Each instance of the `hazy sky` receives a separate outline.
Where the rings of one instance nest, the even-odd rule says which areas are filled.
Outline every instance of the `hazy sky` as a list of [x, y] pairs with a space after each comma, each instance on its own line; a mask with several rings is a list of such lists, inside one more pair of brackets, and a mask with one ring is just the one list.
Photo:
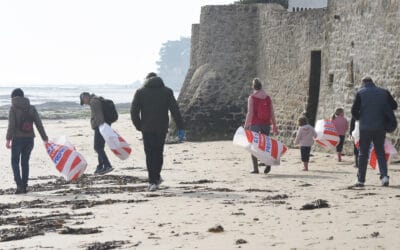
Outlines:
[[191, 24], [199, 22], [200, 10], [201, 6], [215, 4], [229, 4], [235, 0], [91, 0], [0, 0], [0, 86], [9, 86], [15, 84], [100, 84], [104, 83], [123, 84], [129, 84], [137, 80], [142, 80], [148, 71], [156, 71], [155, 63], [158, 59], [158, 54], [162, 43], [168, 40], [177, 40], [182, 36], [190, 36]]

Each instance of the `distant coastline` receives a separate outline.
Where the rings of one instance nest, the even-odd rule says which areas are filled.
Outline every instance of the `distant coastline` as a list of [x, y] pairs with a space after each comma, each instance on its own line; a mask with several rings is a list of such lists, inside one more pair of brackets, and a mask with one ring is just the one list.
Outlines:
[[[65, 101], [67, 102], [47, 102], [40, 104], [34, 105], [38, 111], [42, 119], [74, 119], [85, 118], [90, 116], [90, 110], [88, 106], [82, 106], [75, 102], [71, 102]], [[116, 108], [120, 114], [128, 113], [130, 109], [131, 103], [116, 103]], [[9, 111], [10, 105], [4, 105], [0, 107], [0, 120], [7, 120]]]

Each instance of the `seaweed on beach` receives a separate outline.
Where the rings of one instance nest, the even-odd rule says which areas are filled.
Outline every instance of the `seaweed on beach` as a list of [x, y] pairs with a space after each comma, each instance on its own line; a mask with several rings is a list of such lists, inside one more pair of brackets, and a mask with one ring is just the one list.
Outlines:
[[68, 234], [79, 235], [90, 234], [94, 234], [102, 232], [102, 231], [97, 228], [76, 228], [64, 227], [63, 229], [59, 231], [59, 234]]
[[20, 216], [14, 217], [0, 218], [0, 225], [14, 225], [19, 227], [0, 229], [0, 242], [18, 240], [32, 237], [40, 235], [43, 235], [48, 232], [53, 232], [58, 229], [62, 228], [66, 221], [72, 219], [76, 217], [89, 216], [93, 215], [90, 211], [89, 213], [75, 214], [64, 213], [60, 214], [54, 214], [42, 216], [36, 216], [24, 217]]
[[[60, 177], [53, 181], [49, 181], [44, 183], [38, 183], [33, 185], [28, 188], [28, 192], [33, 192], [56, 191], [57, 194], [98, 194], [103, 192], [108, 193], [135, 192], [143, 192], [146, 188], [145, 186], [137, 187], [91, 187], [94, 185], [104, 185], [106, 184], [118, 186], [124, 186], [128, 184], [137, 184], [146, 183], [148, 179], [131, 176], [123, 175], [105, 175], [101, 176], [89, 175], [83, 175], [81, 178], [74, 182], [69, 182]], [[0, 190], [0, 195], [11, 194], [15, 194], [15, 188]], [[50, 179], [45, 177], [37, 177], [37, 179], [43, 180]], [[77, 187], [77, 189], [70, 189], [73, 187]], [[54, 179], [54, 176], [50, 177]]]
[[183, 182], [179, 182], [179, 184], [203, 184], [212, 183], [215, 181], [204, 179], [202, 179], [197, 181]]
[[311, 210], [321, 208], [326, 208], [330, 207], [327, 201], [322, 199], [318, 199], [312, 202], [308, 203], [307, 203], [300, 208], [300, 210]]
[[101, 242], [96, 242], [89, 244], [85, 245], [86, 249], [87, 250], [106, 250], [118, 248], [122, 247], [122, 245], [127, 244], [130, 242], [128, 241], [106, 241], [108, 242], [99, 243]]

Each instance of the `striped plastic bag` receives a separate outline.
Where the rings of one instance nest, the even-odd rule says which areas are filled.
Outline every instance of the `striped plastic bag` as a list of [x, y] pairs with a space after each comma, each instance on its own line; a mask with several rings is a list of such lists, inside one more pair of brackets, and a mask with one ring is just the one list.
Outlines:
[[99, 130], [109, 148], [116, 156], [122, 160], [126, 160], [129, 156], [132, 150], [131, 149], [129, 144], [114, 130], [108, 125], [108, 124], [104, 123], [103, 124], [99, 126]]
[[288, 148], [282, 143], [277, 140], [265, 135], [265, 134], [254, 132], [249, 130], [245, 130], [243, 127], [239, 127], [236, 132], [233, 139], [233, 144], [243, 147], [262, 162], [267, 165], [280, 165], [280, 158], [284, 155]]
[[83, 174], [87, 167], [87, 163], [83, 156], [75, 150], [75, 148], [71, 145], [67, 145], [57, 144], [53, 142], [49, 141], [49, 142], [45, 144], [46, 149], [49, 156], [51, 158], [57, 169], [67, 181], [72, 181], [76, 180]]
[[319, 120], [317, 121], [315, 126], [315, 130], [317, 134], [317, 138], [315, 139], [316, 143], [325, 148], [333, 150], [336, 150], [336, 147], [339, 142], [340, 139], [335, 127], [332, 121], [328, 119], [324, 119], [326, 120]]

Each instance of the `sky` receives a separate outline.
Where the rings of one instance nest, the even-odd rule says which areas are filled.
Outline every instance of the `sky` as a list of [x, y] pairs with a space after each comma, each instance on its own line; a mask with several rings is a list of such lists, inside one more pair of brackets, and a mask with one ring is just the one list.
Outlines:
[[130, 84], [138, 80], [142, 80], [148, 72], [157, 71], [157, 67], [155, 63], [159, 58], [158, 54], [163, 42], [170, 40], [178, 40], [182, 37], [190, 37], [192, 23], [199, 23], [201, 6], [206, 5], [232, 4], [234, 0], [82, 0], [0, 0], [0, 86], [27, 85], [60, 85], [69, 84], [73, 85], [88, 84]]

